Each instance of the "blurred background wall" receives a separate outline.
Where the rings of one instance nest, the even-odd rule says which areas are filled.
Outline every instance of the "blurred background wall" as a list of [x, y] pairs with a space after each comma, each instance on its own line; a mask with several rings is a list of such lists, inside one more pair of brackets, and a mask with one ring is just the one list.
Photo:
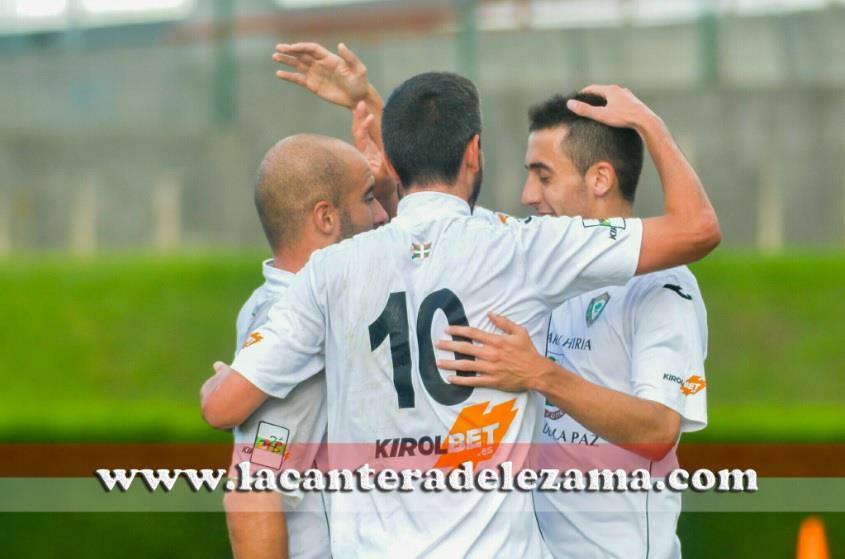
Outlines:
[[[384, 95], [410, 75], [432, 69], [458, 71], [475, 79], [482, 95], [486, 165], [483, 205], [523, 216], [527, 211], [519, 205], [529, 105], [557, 92], [568, 93], [590, 83], [618, 83], [629, 87], [663, 116], [704, 181], [721, 217], [726, 245], [776, 251], [789, 246], [843, 247], [845, 234], [845, 0], [613, 0], [507, 1], [461, 0], [371, 2], [276, 0], [0, 0], [0, 255], [42, 249], [83, 253], [130, 249], [169, 251], [212, 247], [262, 247], [263, 238], [252, 208], [251, 191], [255, 170], [266, 149], [281, 137], [306, 130], [349, 139], [349, 114], [275, 78], [272, 50], [276, 42], [318, 41], [333, 49], [344, 40], [368, 66], [370, 79]], [[636, 209], [644, 216], [660, 211], [660, 193], [656, 173], [646, 168]]]

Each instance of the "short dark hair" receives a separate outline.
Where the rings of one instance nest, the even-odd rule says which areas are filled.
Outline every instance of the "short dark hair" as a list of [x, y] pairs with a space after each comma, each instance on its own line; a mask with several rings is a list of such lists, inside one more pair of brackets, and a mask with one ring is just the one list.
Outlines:
[[567, 127], [567, 133], [561, 147], [582, 176], [594, 164], [599, 161], [606, 161], [612, 165], [616, 172], [623, 197], [630, 202], [634, 201], [643, 163], [644, 152], [643, 141], [634, 129], [612, 127], [578, 115], [567, 108], [567, 101], [573, 99], [595, 106], [606, 106], [606, 98], [592, 94], [577, 93], [568, 96], [556, 95], [545, 101], [531, 107], [529, 113], [530, 123], [529, 132], [563, 126]]
[[382, 133], [386, 155], [396, 171], [403, 186], [407, 188], [412, 185], [423, 186], [439, 182], [451, 185], [455, 183], [468, 142], [477, 134], [481, 134], [481, 116], [478, 90], [470, 80], [452, 73], [430, 72], [417, 75], [404, 82], [392, 92], [383, 110]]

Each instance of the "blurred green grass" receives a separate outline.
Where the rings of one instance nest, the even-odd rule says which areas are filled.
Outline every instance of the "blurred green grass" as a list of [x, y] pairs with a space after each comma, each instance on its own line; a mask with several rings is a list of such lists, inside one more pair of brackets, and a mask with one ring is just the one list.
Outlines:
[[[0, 394], [0, 440], [9, 441], [227, 441], [229, 436], [211, 431], [199, 417], [198, 390], [215, 359], [229, 359], [234, 348], [234, 319], [241, 304], [261, 281], [260, 268], [261, 254], [224, 253], [169, 257], [115, 255], [86, 260], [49, 256], [0, 260], [0, 314], [3, 318], [0, 355], [5, 368], [4, 389]], [[845, 388], [845, 298], [842, 294], [845, 252], [792, 252], [774, 257], [722, 251], [693, 267], [708, 307], [710, 335], [707, 368], [710, 427], [684, 439], [698, 441], [845, 441], [845, 408], [842, 397]]]
[[10, 370], [0, 401], [0, 436], [4, 440], [162, 440], [214, 440], [217, 435], [200, 420], [197, 392], [203, 380], [211, 374], [211, 363], [217, 359], [230, 360], [235, 344], [234, 320], [241, 304], [262, 281], [260, 269], [261, 254], [215, 254], [165, 258], [126, 256], [113, 256], [90, 261], [53, 257], [0, 263], [0, 285], [4, 335], [0, 339], [0, 357]]
[[[0, 261], [0, 314], [3, 318], [0, 340], [4, 390], [0, 391], [0, 441], [230, 441], [229, 435], [211, 430], [199, 418], [198, 389], [215, 359], [228, 359], [234, 348], [234, 318], [241, 304], [261, 281], [259, 265], [262, 253], [167, 257], [109, 256], [87, 261], [55, 256]], [[710, 353], [707, 365], [710, 426], [702, 432], [684, 436], [687, 441], [845, 441], [845, 339], [843, 283], [845, 259], [844, 253], [791, 253], [776, 257], [722, 251], [694, 267], [709, 310]], [[0, 513], [0, 524], [9, 535], [5, 557], [68, 556], [145, 558], [230, 557], [223, 515], [208, 513]], [[678, 528], [686, 558], [794, 557], [798, 526], [804, 513], [683, 513]], [[824, 513], [833, 556], [845, 548], [845, 516], [841, 513]]]
[[[14, 537], [6, 541], [4, 557], [113, 557], [117, 555], [125, 559], [216, 558], [230, 557], [224, 515], [212, 513], [165, 513], [153, 514], [131, 513], [86, 513], [76, 514], [27, 513], [23, 514], [0, 514], [0, 524]], [[795, 557], [797, 533], [801, 520], [807, 516], [799, 513], [684, 513], [679, 521], [678, 534], [682, 542], [683, 556], [687, 559], [746, 559], [751, 558], [790, 559]], [[824, 522], [832, 557], [841, 557], [840, 551], [845, 549], [845, 514], [819, 514]], [[91, 537], [84, 538], [79, 535], [88, 533]]]

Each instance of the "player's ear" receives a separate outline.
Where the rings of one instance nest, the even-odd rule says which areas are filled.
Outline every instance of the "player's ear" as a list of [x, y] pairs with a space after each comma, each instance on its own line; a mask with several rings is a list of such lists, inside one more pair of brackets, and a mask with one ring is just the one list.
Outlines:
[[317, 231], [322, 235], [333, 239], [336, 238], [340, 230], [340, 218], [338, 210], [333, 204], [325, 200], [320, 200], [313, 207], [311, 214], [313, 224]]
[[618, 179], [614, 168], [608, 161], [598, 161], [589, 168], [585, 176], [586, 182], [594, 197], [599, 198], [603, 198], [607, 196], [618, 182]]
[[478, 173], [482, 167], [483, 161], [483, 157], [481, 151], [481, 147], [480, 134], [475, 134], [470, 140], [467, 145], [464, 156], [464, 163], [467, 167], [467, 169], [473, 173]]

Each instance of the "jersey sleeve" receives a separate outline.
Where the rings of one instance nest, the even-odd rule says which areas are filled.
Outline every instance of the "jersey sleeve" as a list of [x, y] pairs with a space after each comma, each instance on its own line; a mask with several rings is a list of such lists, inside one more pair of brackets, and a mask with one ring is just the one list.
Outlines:
[[490, 210], [481, 206], [476, 205], [472, 212], [474, 217], [483, 219], [487, 222], [494, 225], [503, 225], [511, 221], [516, 219], [506, 213]]
[[698, 290], [687, 281], [671, 282], [657, 281], [642, 293], [633, 310], [632, 347], [632, 382], [635, 396], [658, 402], [678, 412], [682, 418], [681, 431], [686, 432], [701, 430], [707, 425], [706, 384], [704, 366], [707, 342], [706, 319]]
[[235, 357], [246, 341], [249, 334], [257, 328], [254, 324], [254, 319], [253, 314], [257, 306], [257, 302], [261, 288], [259, 288], [254, 291], [241, 308], [237, 316], [236, 323], [236, 340], [234, 354]]
[[[285, 400], [270, 398], [249, 418], [234, 430], [235, 442], [235, 463], [249, 462], [249, 468], [263, 468], [273, 470], [275, 476], [287, 468], [303, 472], [312, 467], [321, 444], [326, 433], [327, 421], [325, 377], [321, 374], [312, 377], [294, 388]], [[277, 489], [283, 495], [287, 506], [296, 507], [305, 495], [300, 487], [289, 490]], [[266, 451], [280, 442], [282, 446], [280, 452]]]
[[250, 334], [250, 340], [238, 353], [231, 367], [265, 393], [276, 398], [284, 398], [296, 386], [324, 368], [324, 350], [326, 323], [326, 266], [322, 266], [323, 260], [315, 254], [306, 266], [294, 278], [287, 292], [269, 311], [266, 323], [256, 331]]
[[524, 226], [520, 232], [524, 246], [525, 267], [528, 281], [537, 286], [546, 302], [552, 306], [557, 306], [568, 299], [601, 287], [624, 284], [633, 277], [637, 267], [642, 239], [642, 220], [615, 218], [602, 220], [562, 217], [539, 217], [522, 221]]

